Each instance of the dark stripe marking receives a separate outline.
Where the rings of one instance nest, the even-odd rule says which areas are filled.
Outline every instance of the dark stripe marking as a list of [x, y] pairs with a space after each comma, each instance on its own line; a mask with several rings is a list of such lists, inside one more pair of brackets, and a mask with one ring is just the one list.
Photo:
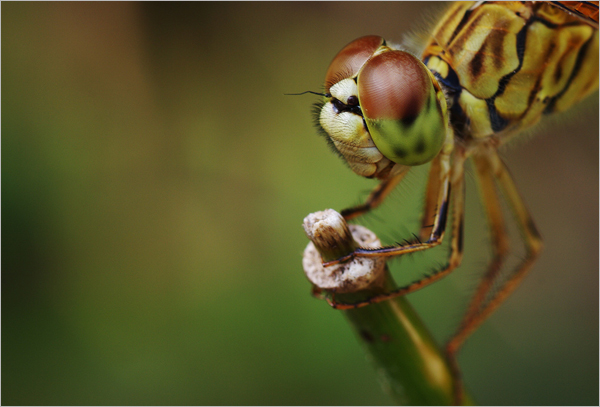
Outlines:
[[527, 30], [534, 20], [530, 19], [517, 34], [516, 39], [516, 50], [519, 63], [516, 69], [512, 72], [502, 77], [499, 83], [497, 92], [490, 98], [485, 100], [488, 106], [490, 123], [493, 131], [497, 133], [501, 131], [508, 126], [509, 122], [498, 114], [495, 104], [495, 100], [497, 97], [502, 95], [512, 77], [520, 71], [522, 67], [526, 45]]
[[[432, 233], [434, 239], [437, 240], [442, 234], [445, 230], [448, 212], [449, 203], [449, 199], [451, 191], [451, 186], [449, 183], [448, 187], [448, 191], [447, 198], [441, 203], [441, 207], [439, 213], [439, 218], [438, 227]], [[431, 242], [432, 238], [428, 241]]]
[[553, 23], [537, 15], [533, 15], [531, 19], [532, 20], [535, 22], [539, 22], [548, 28], [553, 29], [555, 29], [559, 27], [559, 25], [555, 23]]
[[451, 44], [467, 22], [473, 10], [468, 9], [464, 14], [463, 17], [452, 34], [446, 45], [447, 45]]
[[435, 77], [447, 96], [448, 108], [450, 115], [450, 121], [455, 132], [455, 136], [464, 140], [468, 132], [467, 130], [470, 125], [470, 120], [465, 113], [458, 101], [463, 88], [460, 84], [459, 78], [450, 65], [447, 65], [448, 69], [448, 74], [446, 78], [443, 78], [437, 71], [432, 71]]
[[531, 234], [537, 238], [539, 240], [541, 240], [541, 236], [532, 218], [528, 216], [526, 222], [527, 228]]
[[591, 35], [589, 39], [584, 43], [580, 49], [574, 66], [570, 76], [565, 86], [558, 94], [551, 98], [546, 108], [543, 113], [548, 114], [553, 113], [555, 108], [556, 103], [567, 91], [575, 78], [581, 69], [583, 62], [586, 58], [587, 52], [590, 45], [594, 38], [594, 35]]
[[470, 71], [474, 78], [478, 78], [480, 76], [483, 66], [483, 58], [485, 57], [483, 52], [481, 51], [485, 46], [485, 41], [483, 45], [482, 44], [482, 49], [481, 48], [479, 53], [478, 51], [469, 63], [470, 69]]

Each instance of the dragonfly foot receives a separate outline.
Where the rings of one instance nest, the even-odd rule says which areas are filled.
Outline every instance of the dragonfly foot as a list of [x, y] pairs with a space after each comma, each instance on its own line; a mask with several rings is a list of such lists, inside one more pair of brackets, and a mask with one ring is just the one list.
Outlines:
[[326, 267], [338, 264], [347, 262], [353, 259], [354, 257], [354, 252], [340, 258], [322, 263], [323, 267]]

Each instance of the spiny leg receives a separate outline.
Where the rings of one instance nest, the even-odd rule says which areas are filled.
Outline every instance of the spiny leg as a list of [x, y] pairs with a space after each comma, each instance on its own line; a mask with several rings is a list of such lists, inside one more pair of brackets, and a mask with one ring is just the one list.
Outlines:
[[379, 206], [383, 201], [404, 177], [407, 171], [404, 171], [398, 174], [393, 175], [381, 181], [381, 183], [374, 188], [369, 195], [364, 203], [360, 205], [342, 210], [341, 213], [345, 220], [349, 220], [365, 214]]
[[[426, 192], [424, 214], [422, 223], [424, 228], [428, 225], [427, 220], [436, 217], [431, 236], [440, 224], [439, 207], [447, 210], [449, 202], [444, 200], [440, 205], [435, 197], [439, 194], [435, 187], [442, 188], [442, 180], [449, 181], [452, 187], [452, 195], [451, 195], [453, 211], [451, 235], [452, 235], [448, 262], [445, 267], [431, 275], [418, 280], [408, 285], [396, 289], [388, 293], [372, 297], [365, 301], [354, 303], [339, 303], [335, 301], [335, 297], [326, 300], [332, 307], [338, 309], [348, 309], [357, 308], [371, 304], [389, 300], [399, 296], [409, 294], [437, 281], [449, 274], [461, 263], [463, 250], [464, 200], [465, 196], [464, 183], [464, 168], [465, 158], [463, 149], [458, 149], [455, 154], [455, 158], [450, 181], [448, 177], [440, 177], [440, 173], [444, 167], [439, 156], [433, 162], [430, 172]], [[462, 375], [455, 359], [449, 357], [448, 361], [454, 378], [454, 399], [456, 404], [461, 404], [463, 399], [462, 388]], [[443, 236], [443, 230], [440, 235], [440, 243]]]
[[436, 212], [436, 192], [440, 187], [440, 177], [435, 175], [440, 173], [440, 154], [431, 162], [430, 170], [425, 195], [424, 212], [423, 210], [421, 221], [422, 226], [421, 227], [420, 236], [421, 240], [427, 240], [429, 232], [433, 226]]
[[[363, 215], [378, 207], [394, 189], [409, 171], [405, 170], [384, 180], [373, 189], [364, 203], [351, 208], [343, 209], [341, 213], [345, 220], [350, 220]], [[429, 234], [427, 231], [432, 228], [436, 212], [436, 192], [440, 187], [440, 163], [441, 155], [437, 155], [432, 161], [430, 166], [427, 186], [425, 194], [426, 199], [422, 216], [422, 226], [420, 234], [421, 240], [426, 240]]]
[[[453, 214], [452, 225], [452, 235], [450, 252], [448, 262], [445, 267], [431, 275], [420, 279], [408, 285], [396, 289], [388, 293], [372, 297], [365, 301], [354, 303], [342, 303], [336, 302], [334, 298], [326, 300], [332, 307], [338, 309], [349, 309], [362, 307], [374, 303], [385, 301], [393, 298], [411, 293], [439, 280], [447, 275], [459, 265], [462, 259], [463, 239], [464, 207], [464, 155], [457, 153], [452, 173], [452, 186], [453, 190], [452, 199]], [[430, 173], [430, 177], [439, 175]], [[429, 197], [426, 197], [426, 202], [430, 201]], [[448, 202], [443, 205], [447, 208]]]
[[474, 156], [473, 159], [478, 176], [480, 196], [486, 215], [491, 236], [491, 244], [493, 252], [493, 256], [487, 270], [477, 288], [469, 304], [455, 335], [458, 336], [480, 310], [499, 273], [505, 257], [508, 251], [508, 241], [505, 229], [502, 211], [493, 176], [489, 161], [478, 156]]
[[[400, 182], [409, 171], [405, 170], [384, 180], [372, 190], [365, 202], [360, 205], [342, 210], [341, 213], [345, 220], [350, 220], [363, 215], [376, 208], [381, 204]], [[427, 239], [426, 229], [431, 228], [436, 211], [436, 192], [440, 187], [440, 181], [439, 177], [440, 171], [440, 162], [442, 155], [440, 154], [433, 159], [430, 167], [426, 195], [425, 209], [423, 215], [423, 224], [420, 236], [422, 240]]]
[[[469, 326], [470, 322], [479, 312], [485, 299], [493, 285], [493, 281], [497, 278], [505, 257], [508, 251], [508, 240], [505, 230], [501, 207], [490, 165], [488, 161], [475, 155], [474, 162], [478, 177], [480, 196], [487, 216], [488, 224], [491, 235], [491, 242], [493, 253], [493, 257], [483, 278], [476, 290], [454, 336], [459, 336], [464, 329]], [[455, 378], [460, 378], [460, 372], [456, 357], [458, 347], [448, 346], [445, 351]], [[459, 379], [455, 383], [455, 403], [458, 405], [462, 404], [462, 387]]]
[[[542, 243], [541, 238], [525, 205], [506, 167], [495, 151], [489, 150], [485, 156], [481, 156], [480, 160], [486, 160], [487, 164], [508, 202], [511, 210], [514, 214], [524, 240], [526, 252], [524, 259], [511, 273], [508, 279], [496, 293], [485, 303], [481, 302], [471, 313], [469, 317], [464, 319], [458, 332], [451, 338], [446, 347], [448, 355], [454, 355], [469, 335], [473, 333], [516, 288], [534, 263], [542, 249]], [[500, 242], [495, 252], [505, 250], [502, 246], [506, 242]], [[494, 213], [498, 208], [488, 208], [488, 214]], [[491, 269], [489, 273], [497, 274]]]
[[[436, 210], [432, 229], [427, 241], [404, 245], [397, 245], [374, 249], [357, 248], [354, 252], [341, 258], [323, 263], [325, 267], [346, 261], [356, 256], [363, 257], [391, 257], [428, 249], [437, 246], [442, 242], [445, 230], [449, 204], [451, 184], [450, 177], [450, 155], [453, 146], [450, 144], [448, 148], [442, 150], [439, 155], [440, 164], [438, 173], [430, 173], [430, 177], [435, 176], [439, 177], [439, 187], [436, 192]], [[460, 162], [461, 172], [464, 164], [464, 158], [456, 158]], [[458, 157], [464, 157], [464, 153], [454, 153]], [[430, 198], [425, 200], [429, 202]]]

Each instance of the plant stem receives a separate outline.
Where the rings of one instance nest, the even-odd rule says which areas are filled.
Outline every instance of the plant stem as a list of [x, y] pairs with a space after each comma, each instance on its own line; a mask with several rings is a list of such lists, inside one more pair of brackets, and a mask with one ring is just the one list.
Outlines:
[[[441, 349], [437, 345], [433, 337], [405, 297], [400, 296], [386, 301], [342, 311], [364, 346], [370, 359], [374, 362], [386, 390], [398, 403], [416, 405], [454, 405], [454, 384], [458, 377], [453, 377], [451, 368]], [[370, 282], [366, 287], [361, 284], [356, 290], [347, 280], [345, 274], [351, 274], [347, 268], [329, 270], [312, 263], [313, 270], [307, 270], [307, 252], [311, 246], [310, 243], [305, 254], [304, 264], [307, 275], [313, 284], [330, 295], [335, 295], [335, 301], [339, 303], [355, 303], [395, 289], [395, 284], [386, 266], [373, 272], [381, 275], [368, 278]], [[305, 228], [317, 227], [307, 234], [323, 258], [329, 260], [350, 254], [358, 244], [364, 247], [365, 243], [364, 239], [356, 243], [352, 238], [345, 222], [337, 212], [331, 211], [336, 213], [323, 212], [315, 214], [319, 222], [309, 218], [305, 219]], [[314, 276], [315, 269], [332, 277], [331, 281]], [[472, 400], [464, 391], [463, 403], [472, 404]], [[327, 228], [319, 228], [317, 224], [325, 219]], [[373, 261], [372, 267], [377, 269], [378, 265]], [[311, 258], [310, 262], [318, 262], [322, 260], [315, 260]], [[342, 224], [338, 225], [339, 219], [342, 219]], [[364, 266], [364, 258], [360, 264]]]
[[373, 304], [360, 308], [345, 310], [343, 312], [360, 339], [368, 354], [375, 364], [385, 389], [397, 403], [415, 405], [450, 405], [454, 403], [453, 388], [454, 379], [449, 366], [442, 352], [416, 312], [405, 297], [397, 297], [387, 301]]

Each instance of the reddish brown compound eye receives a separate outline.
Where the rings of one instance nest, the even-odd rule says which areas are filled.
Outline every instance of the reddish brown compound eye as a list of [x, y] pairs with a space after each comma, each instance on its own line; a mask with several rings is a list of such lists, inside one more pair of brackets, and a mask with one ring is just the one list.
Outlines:
[[398, 164], [411, 166], [424, 164], [434, 158], [441, 149], [445, 138], [447, 125], [446, 114], [446, 104], [443, 93], [434, 86], [434, 78], [420, 60], [406, 52], [393, 50], [383, 51], [368, 60], [359, 72], [357, 79], [358, 98], [363, 117], [371, 137], [380, 152], [390, 160]]
[[330, 65], [327, 72], [325, 82], [325, 87], [327, 94], [333, 85], [344, 79], [354, 76], [379, 47], [384, 44], [385, 40], [381, 37], [372, 35], [374, 36], [366, 36], [355, 40], [347, 45], [335, 56]]
[[413, 121], [421, 112], [430, 92], [430, 81], [424, 66], [412, 55], [402, 51], [388, 51], [371, 58], [361, 71], [358, 80], [358, 92], [361, 106], [364, 116], [371, 119], [385, 119], [392, 120]]

